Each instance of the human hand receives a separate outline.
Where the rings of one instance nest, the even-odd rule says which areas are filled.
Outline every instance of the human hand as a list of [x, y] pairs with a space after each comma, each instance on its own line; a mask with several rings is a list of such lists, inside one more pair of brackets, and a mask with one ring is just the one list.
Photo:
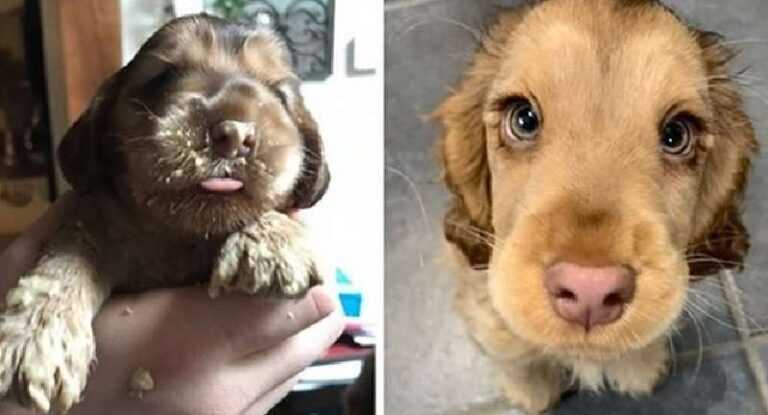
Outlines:
[[[133, 414], [137, 413], [210, 414], [264, 414], [290, 391], [299, 372], [321, 355], [343, 330], [343, 319], [328, 291], [322, 287], [314, 287], [302, 300], [274, 300], [235, 294], [211, 301], [202, 287], [188, 287], [113, 298], [106, 305], [94, 322], [97, 344], [98, 363], [92, 373], [82, 402], [73, 408], [71, 414]], [[14, 284], [18, 276], [30, 268], [36, 260], [41, 247], [74, 207], [74, 196], [64, 196], [44, 216], [0, 255], [0, 295], [4, 295]], [[132, 375], [138, 367], [146, 368], [153, 377], [155, 387], [140, 398], [130, 396], [128, 386]], [[25, 415], [33, 413], [8, 404], [0, 404], [0, 414]]]

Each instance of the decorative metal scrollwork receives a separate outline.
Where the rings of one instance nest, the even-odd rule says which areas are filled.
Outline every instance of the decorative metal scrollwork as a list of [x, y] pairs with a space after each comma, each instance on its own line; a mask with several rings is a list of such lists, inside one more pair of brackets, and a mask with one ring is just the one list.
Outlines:
[[333, 53], [333, 24], [334, 0], [209, 0], [208, 10], [214, 13], [247, 25], [271, 27], [282, 35], [292, 53], [294, 68], [303, 80], [321, 80], [326, 78], [332, 73]]

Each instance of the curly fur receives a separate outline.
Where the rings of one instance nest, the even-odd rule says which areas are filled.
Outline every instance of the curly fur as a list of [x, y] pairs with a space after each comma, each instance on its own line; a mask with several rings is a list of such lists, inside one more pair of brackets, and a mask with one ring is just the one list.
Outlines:
[[[570, 384], [567, 373], [584, 388], [599, 389], [607, 385], [633, 395], [649, 393], [666, 370], [667, 351], [662, 340], [682, 311], [689, 279], [727, 268], [739, 268], [749, 247], [747, 232], [741, 221], [741, 204], [752, 157], [758, 149], [754, 133], [727, 66], [734, 54], [720, 43], [720, 36], [685, 25], [671, 10], [654, 1], [598, 0], [547, 0], [503, 11], [489, 28], [457, 88], [440, 105], [434, 114], [444, 129], [438, 148], [443, 178], [453, 197], [444, 221], [444, 231], [458, 265], [457, 307], [474, 337], [502, 368], [507, 398], [534, 414], [556, 403], [562, 390]], [[598, 266], [619, 263], [638, 271], [636, 295], [620, 320], [587, 332], [558, 318], [550, 308], [542, 273], [547, 265], [562, 259]], [[684, 162], [669, 162], [658, 148], [659, 128], [668, 109], [682, 107], [704, 120], [693, 158]], [[504, 101], [521, 96], [537, 101], [543, 122], [535, 145], [525, 151], [508, 147], [499, 136]]]
[[[329, 179], [318, 128], [303, 103], [296, 76], [291, 71], [288, 51], [276, 34], [265, 29], [251, 30], [213, 17], [201, 15], [176, 19], [154, 33], [132, 61], [104, 83], [89, 107], [67, 133], [58, 151], [63, 173], [80, 195], [77, 213], [52, 238], [36, 267], [21, 278], [0, 310], [0, 397], [8, 395], [24, 405], [43, 411], [66, 412], [80, 400], [96, 351], [91, 321], [112, 292], [137, 292], [155, 288], [194, 284], [209, 280], [212, 295], [223, 289], [295, 298], [320, 281], [302, 226], [287, 215], [295, 209], [310, 207], [324, 195]], [[254, 123], [259, 148], [235, 158], [219, 157], [213, 149], [209, 130], [223, 120]], [[201, 181], [224, 177], [241, 181], [243, 189], [225, 194], [204, 191]]]

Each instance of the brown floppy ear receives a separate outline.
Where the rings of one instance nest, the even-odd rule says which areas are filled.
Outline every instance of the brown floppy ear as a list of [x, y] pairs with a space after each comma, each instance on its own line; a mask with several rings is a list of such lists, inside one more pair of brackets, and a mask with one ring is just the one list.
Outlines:
[[78, 193], [87, 193], [106, 183], [106, 175], [104, 159], [103, 136], [108, 133], [105, 129], [101, 128], [105, 111], [111, 101], [115, 82], [113, 78], [109, 78], [98, 90], [88, 107], [68, 130], [60, 143], [57, 154], [62, 172], [65, 178]]
[[518, 7], [500, 14], [498, 20], [490, 29], [474, 56], [471, 64], [455, 91], [443, 101], [432, 115], [440, 122], [443, 131], [438, 143], [438, 161], [442, 168], [442, 177], [453, 197], [450, 208], [444, 218], [444, 231], [446, 239], [460, 249], [471, 266], [476, 269], [486, 269], [490, 260], [493, 235], [491, 181], [486, 148], [486, 131], [483, 119], [484, 106], [491, 85], [499, 69], [503, 45], [522, 19], [527, 7]]
[[302, 136], [304, 156], [301, 175], [293, 190], [287, 209], [305, 209], [314, 206], [325, 194], [330, 182], [330, 175], [325, 158], [322, 140], [319, 133], [318, 126], [305, 106], [300, 91], [300, 81], [294, 77], [277, 83], [276, 88], [285, 106], [295, 121]]
[[714, 144], [709, 153], [705, 168], [697, 217], [710, 218], [710, 222], [690, 246], [688, 252], [690, 274], [693, 278], [714, 274], [723, 269], [743, 269], [744, 259], [750, 247], [748, 232], [741, 219], [744, 193], [751, 164], [751, 158], [757, 152], [758, 146], [752, 124], [743, 109], [743, 102], [728, 71], [728, 64], [736, 54], [721, 44], [722, 37], [713, 32], [696, 32], [709, 79], [708, 91], [713, 111], [712, 130]]

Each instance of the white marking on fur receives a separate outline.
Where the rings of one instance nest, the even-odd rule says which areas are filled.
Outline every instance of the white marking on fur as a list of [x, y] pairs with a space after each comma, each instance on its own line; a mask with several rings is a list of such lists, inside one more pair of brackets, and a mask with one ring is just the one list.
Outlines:
[[579, 384], [581, 389], [586, 389], [596, 391], [604, 390], [605, 382], [602, 365], [585, 361], [574, 361], [572, 367], [574, 380], [578, 379]]
[[285, 161], [283, 168], [279, 175], [275, 177], [272, 187], [272, 191], [278, 194], [286, 194], [293, 188], [301, 173], [301, 168], [303, 160], [302, 153], [299, 151], [290, 153]]

